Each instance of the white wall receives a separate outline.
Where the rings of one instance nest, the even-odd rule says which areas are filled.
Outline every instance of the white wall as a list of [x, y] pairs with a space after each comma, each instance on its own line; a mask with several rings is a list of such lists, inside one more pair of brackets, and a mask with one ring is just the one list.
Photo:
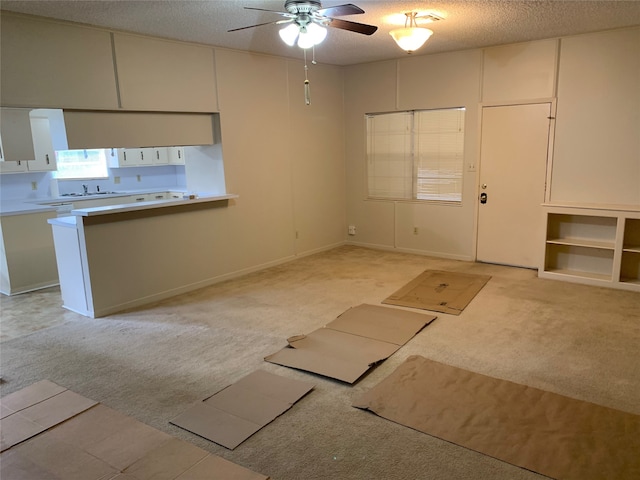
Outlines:
[[[468, 260], [474, 257], [474, 233], [476, 174], [475, 167], [478, 151], [481, 57], [480, 50], [410, 57], [395, 61], [346, 67], [345, 105], [347, 168], [347, 224], [356, 226], [356, 235], [348, 238], [352, 243]], [[465, 168], [463, 180], [463, 201], [461, 206], [443, 205], [422, 202], [366, 200], [367, 190], [365, 160], [365, 113], [418, 109], [433, 109], [465, 106]], [[418, 235], [414, 235], [414, 227], [418, 227]]]
[[[556, 203], [640, 205], [640, 28], [630, 29], [435, 55], [410, 56], [400, 60], [345, 67], [345, 145], [347, 169], [347, 224], [356, 226], [356, 235], [347, 237], [351, 243], [460, 259], [475, 260], [475, 248], [480, 139], [482, 106], [557, 101], [557, 116], [551, 177], [552, 184], [546, 198]], [[462, 207], [442, 206], [418, 202], [366, 200], [365, 113], [450, 107], [466, 106], [465, 161], [463, 203]], [[418, 227], [419, 235], [413, 235], [414, 227]]]
[[558, 103], [551, 194], [551, 202], [559, 203], [640, 205], [640, 28], [634, 28], [566, 38], [561, 40], [558, 92]]
[[280, 58], [227, 50], [216, 50], [216, 65], [226, 186], [227, 192], [240, 195], [220, 216], [215, 226], [219, 233], [212, 249], [213, 261], [226, 272], [256, 268], [342, 243], [345, 218], [342, 106], [342, 73], [340, 68], [320, 65], [310, 66], [309, 75], [311, 81], [312, 103], [308, 107], [304, 103], [303, 88], [304, 72], [302, 63]]

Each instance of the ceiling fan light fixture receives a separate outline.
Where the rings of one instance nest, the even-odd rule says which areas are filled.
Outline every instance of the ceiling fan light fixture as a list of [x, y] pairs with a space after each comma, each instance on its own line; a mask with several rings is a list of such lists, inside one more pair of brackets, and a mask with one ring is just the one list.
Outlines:
[[405, 12], [406, 18], [405, 27], [397, 29], [391, 30], [390, 34], [399, 47], [408, 53], [412, 53], [421, 47], [429, 38], [434, 33], [431, 30], [416, 26], [416, 18], [417, 12]]
[[281, 38], [286, 44], [290, 46], [294, 46], [299, 35], [300, 30], [297, 24], [292, 23], [286, 27], [279, 30], [279, 34]]
[[318, 45], [326, 38], [327, 34], [327, 30], [326, 28], [315, 23], [311, 23], [307, 25], [307, 31], [310, 36], [311, 34], [314, 44], [314, 45]]

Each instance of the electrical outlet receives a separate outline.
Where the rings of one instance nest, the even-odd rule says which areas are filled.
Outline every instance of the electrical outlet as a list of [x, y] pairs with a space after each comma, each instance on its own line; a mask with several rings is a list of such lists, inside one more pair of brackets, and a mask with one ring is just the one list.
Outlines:
[[349, 225], [348, 228], [348, 234], [351, 235], [356, 235], [356, 226], [354, 225]]
[[33, 181], [32, 180], [31, 185], [32, 190], [37, 190], [37, 182]]
[[138, 174], [137, 176], [136, 174], [137, 182], [141, 182], [141, 175]]
[[467, 171], [470, 172], [474, 172], [476, 171], [476, 167], [475, 163], [469, 163], [467, 167]]
[[114, 176], [114, 184], [120, 184], [120, 176]]
[[419, 230], [417, 226], [416, 228], [414, 225], [413, 233], [414, 235], [418, 235], [419, 234]]

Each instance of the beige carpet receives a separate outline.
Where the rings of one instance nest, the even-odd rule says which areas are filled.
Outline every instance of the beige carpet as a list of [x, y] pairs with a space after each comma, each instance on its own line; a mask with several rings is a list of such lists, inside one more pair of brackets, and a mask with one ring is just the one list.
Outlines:
[[[545, 477], [383, 419], [351, 407], [352, 399], [389, 376], [409, 355], [419, 355], [443, 363], [640, 415], [640, 368], [636, 345], [640, 344], [640, 294], [539, 279], [534, 271], [349, 247], [341, 247], [133, 311], [93, 320], [61, 310], [59, 297], [50, 292], [2, 299], [2, 325], [35, 324], [48, 320], [64, 322], [0, 343], [1, 395], [5, 395], [45, 378], [149, 425], [273, 479], [466, 479], [531, 480]], [[426, 269], [490, 275], [491, 279], [459, 316], [438, 314], [439, 318], [354, 386], [262, 361], [263, 357], [285, 346], [291, 334], [310, 332], [334, 319], [348, 308], [362, 303], [377, 304]], [[314, 392], [232, 451], [169, 424], [170, 420], [198, 401], [258, 369], [316, 384]]]

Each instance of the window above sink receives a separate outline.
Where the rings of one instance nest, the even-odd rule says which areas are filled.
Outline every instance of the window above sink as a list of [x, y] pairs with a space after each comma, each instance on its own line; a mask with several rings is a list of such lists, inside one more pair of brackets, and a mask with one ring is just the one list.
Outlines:
[[53, 174], [54, 178], [59, 179], [105, 179], [109, 177], [107, 164], [108, 150], [104, 149], [87, 149], [85, 150], [62, 150], [56, 151], [57, 165], [57, 170]]

